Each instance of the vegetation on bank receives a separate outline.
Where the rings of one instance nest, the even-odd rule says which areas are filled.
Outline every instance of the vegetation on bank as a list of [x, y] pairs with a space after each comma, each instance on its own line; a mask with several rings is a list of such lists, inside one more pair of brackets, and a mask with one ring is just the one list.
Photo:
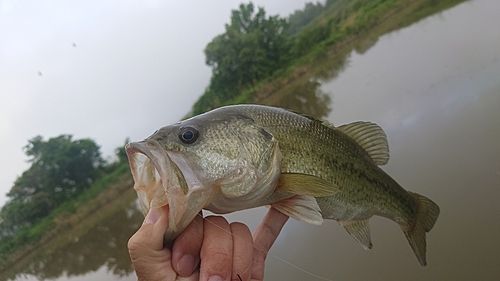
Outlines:
[[25, 152], [29, 159], [30, 167], [18, 177], [13, 186], [7, 195], [9, 199], [0, 212], [0, 266], [7, 260], [6, 256], [15, 251], [38, 241], [45, 234], [56, 227], [58, 221], [63, 216], [74, 213], [78, 207], [94, 198], [113, 183], [128, 173], [128, 167], [123, 149], [117, 149], [116, 160], [110, 163], [106, 163], [101, 156], [99, 147], [93, 140], [87, 139], [74, 140], [71, 135], [63, 135], [45, 140], [39, 136], [31, 139], [25, 147]]
[[267, 16], [262, 8], [255, 9], [253, 3], [241, 4], [238, 10], [232, 11], [230, 21], [225, 27], [225, 32], [215, 37], [205, 48], [206, 62], [212, 69], [212, 76], [209, 84], [204, 93], [193, 106], [191, 115], [196, 115], [224, 105], [241, 103], [258, 102], [259, 92], [267, 91], [275, 85], [283, 86], [283, 80], [287, 81], [291, 77], [295, 78], [312, 70], [324, 61], [329, 52], [343, 47], [354, 41], [367, 35], [385, 22], [397, 16], [399, 11], [406, 10], [405, 18], [399, 18], [383, 32], [387, 32], [408, 25], [424, 17], [464, 1], [464, 0], [328, 0], [324, 3], [307, 4], [303, 10], [298, 10], [285, 19], [275, 16]]

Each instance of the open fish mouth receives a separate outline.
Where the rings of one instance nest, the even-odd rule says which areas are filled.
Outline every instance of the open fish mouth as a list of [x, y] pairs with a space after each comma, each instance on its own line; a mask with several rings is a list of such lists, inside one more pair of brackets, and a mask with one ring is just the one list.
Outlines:
[[142, 212], [146, 215], [150, 208], [157, 208], [168, 205], [169, 207], [169, 225], [164, 240], [168, 243], [174, 240], [189, 224], [195, 217], [210, 201], [214, 192], [209, 186], [203, 185], [201, 181], [190, 163], [180, 153], [165, 151], [160, 144], [152, 140], [146, 140], [141, 142], [129, 143], [125, 147], [134, 181], [134, 188], [137, 193], [140, 207]]

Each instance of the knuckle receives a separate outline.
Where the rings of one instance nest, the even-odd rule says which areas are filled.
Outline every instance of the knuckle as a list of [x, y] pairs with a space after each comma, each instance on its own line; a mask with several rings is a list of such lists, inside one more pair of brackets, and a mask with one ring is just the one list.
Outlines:
[[143, 247], [143, 243], [136, 238], [138, 237], [132, 236], [128, 241], [127, 246], [130, 253], [134, 253], [141, 249]]
[[150, 235], [145, 235], [148, 233], [146, 233], [140, 229], [140, 230], [135, 233], [135, 234], [131, 236], [127, 243], [127, 247], [130, 253], [131, 254], [136, 253], [140, 251], [145, 248], [148, 248], [148, 239], [144, 239]]
[[246, 268], [250, 265], [252, 260], [249, 258], [244, 256], [238, 255], [237, 255], [233, 257], [233, 266], [238, 268], [232, 268], [235, 270], [241, 270], [242, 268]]
[[222, 252], [218, 251], [220, 252], [214, 252], [210, 254], [209, 261], [209, 268], [210, 272], [215, 273], [225, 274], [228, 273], [228, 272], [231, 267], [232, 262], [232, 258], [226, 253]]
[[204, 258], [208, 260], [213, 260], [222, 261], [231, 260], [231, 255], [227, 252], [218, 247], [214, 246], [202, 250], [201, 255], [202, 253], [202, 258]]
[[263, 225], [263, 227], [264, 231], [268, 233], [273, 237], [277, 237], [279, 234], [279, 230], [277, 229], [272, 225], [268, 222], [265, 222]]
[[227, 225], [228, 223], [226, 219], [224, 217], [220, 216], [216, 216], [210, 215], [212, 216], [209, 216], [205, 219], [220, 226], [223, 225]]
[[175, 240], [172, 248], [174, 253], [176, 253], [176, 255], [191, 254], [195, 255], [199, 255], [202, 244], [202, 241], [198, 238], [192, 235], [185, 235]]
[[250, 233], [249, 227], [244, 224], [239, 222], [234, 222], [230, 224], [230, 227], [233, 232], [237, 231], [240, 232], [246, 232]]
[[254, 258], [259, 259], [265, 259], [267, 256], [268, 250], [263, 247], [258, 245], [254, 245], [253, 251], [254, 253]]

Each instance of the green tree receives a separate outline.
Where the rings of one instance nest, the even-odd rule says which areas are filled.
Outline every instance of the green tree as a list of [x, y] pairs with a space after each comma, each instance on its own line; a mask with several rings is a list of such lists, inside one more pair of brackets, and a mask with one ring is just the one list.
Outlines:
[[299, 33], [302, 29], [304, 27], [310, 23], [316, 18], [324, 11], [325, 7], [321, 3], [317, 2], [318, 3], [306, 3], [303, 9], [294, 11], [288, 18], [288, 23], [289, 25], [287, 31], [288, 34], [293, 35]]
[[104, 162], [101, 156], [98, 145], [90, 139], [73, 140], [71, 135], [62, 135], [46, 140], [38, 136], [30, 140], [24, 148], [26, 154], [29, 158], [30, 167], [18, 177], [8, 194], [9, 200], [0, 213], [2, 230], [0, 235], [11, 235], [21, 228], [31, 225], [47, 215], [55, 208], [67, 200], [77, 195], [90, 186], [97, 177]]
[[230, 24], [226, 24], [225, 33], [214, 38], [207, 46], [205, 50], [206, 63], [213, 68], [214, 80], [221, 79], [225, 84], [229, 83], [236, 88], [250, 84], [273, 72], [287, 60], [288, 40], [284, 32], [286, 27], [286, 20], [275, 16], [266, 17], [264, 9], [259, 7], [256, 12], [253, 3], [239, 5], [239, 10], [233, 10], [231, 15]]
[[114, 151], [117, 158], [118, 163], [123, 163], [128, 161], [128, 159], [125, 148], [124, 148], [129, 142], [130, 144], [130, 139], [128, 136], [124, 141], [124, 142], [123, 146], [121, 146], [115, 149]]
[[202, 108], [206, 109], [218, 106], [237, 95], [242, 90], [253, 85], [258, 81], [273, 74], [278, 69], [285, 65], [289, 59], [290, 44], [289, 39], [285, 31], [287, 26], [286, 20], [276, 16], [267, 16], [263, 8], [256, 9], [252, 3], [240, 5], [238, 10], [232, 10], [230, 21], [225, 27], [225, 32], [215, 37], [205, 48], [206, 62], [212, 69], [212, 76], [210, 84], [205, 93], [206, 97], [195, 104], [193, 112], [197, 113]]

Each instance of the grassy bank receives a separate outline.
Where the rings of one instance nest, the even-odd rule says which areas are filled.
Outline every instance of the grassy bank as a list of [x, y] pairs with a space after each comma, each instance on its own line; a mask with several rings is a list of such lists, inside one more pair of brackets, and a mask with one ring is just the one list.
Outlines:
[[113, 169], [110, 173], [99, 178], [92, 186], [77, 197], [64, 203], [39, 222], [31, 227], [23, 230], [12, 239], [8, 241], [2, 241], [0, 249], [0, 272], [6, 270], [8, 266], [28, 255], [42, 244], [47, 243], [66, 231], [87, 220], [96, 213], [101, 212], [104, 205], [116, 205], [124, 194], [133, 193], [133, 183], [127, 163], [122, 163]]

